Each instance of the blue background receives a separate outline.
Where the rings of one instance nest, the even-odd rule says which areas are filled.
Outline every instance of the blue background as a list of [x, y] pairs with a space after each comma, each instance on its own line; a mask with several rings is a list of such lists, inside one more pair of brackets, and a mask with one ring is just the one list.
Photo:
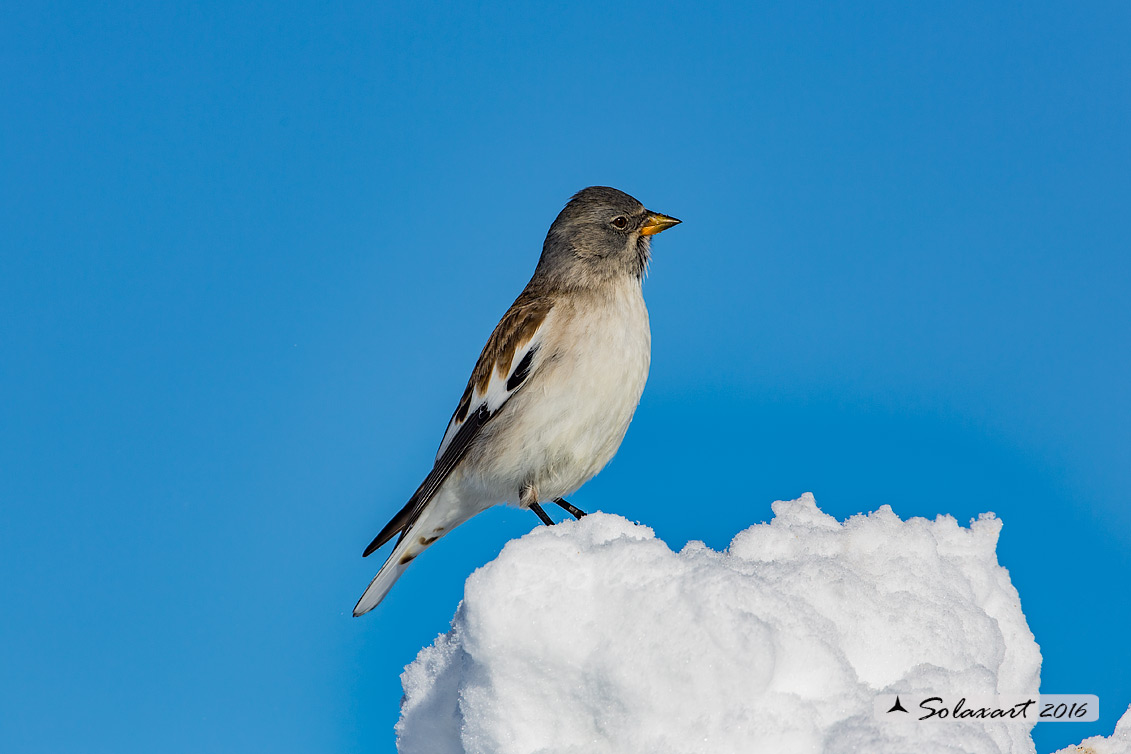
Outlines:
[[647, 293], [654, 333], [652, 378], [620, 455], [574, 502], [648, 523], [675, 549], [694, 538], [721, 549], [738, 530], [770, 517], [770, 501], [810, 491], [838, 518], [890, 503], [901, 516], [995, 512], [1006, 521], [999, 549], [1044, 655], [1043, 691], [1100, 694], [1100, 723], [1037, 727], [1038, 752], [1110, 730], [1130, 701], [1127, 584], [1131, 546], [1131, 303], [1131, 10], [1126, 3], [929, 4], [602, 4], [473, 4], [123, 3], [6, 3], [0, 14], [0, 745], [5, 752], [391, 751], [403, 666], [449, 624], [468, 574], [538, 522], [529, 512], [494, 508], [420, 558], [377, 613], [355, 621], [349, 611], [379, 563], [359, 552], [423, 477], [483, 340], [532, 272], [547, 226], [571, 193], [589, 184], [614, 184], [685, 223], [657, 239]]

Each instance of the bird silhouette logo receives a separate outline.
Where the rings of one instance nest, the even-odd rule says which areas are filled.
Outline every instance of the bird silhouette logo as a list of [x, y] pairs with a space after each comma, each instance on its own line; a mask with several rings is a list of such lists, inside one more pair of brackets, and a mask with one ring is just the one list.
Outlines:
[[901, 712], [908, 713], [908, 710], [903, 707], [898, 696], [897, 696], [894, 704], [888, 711], [888, 713], [895, 712]]

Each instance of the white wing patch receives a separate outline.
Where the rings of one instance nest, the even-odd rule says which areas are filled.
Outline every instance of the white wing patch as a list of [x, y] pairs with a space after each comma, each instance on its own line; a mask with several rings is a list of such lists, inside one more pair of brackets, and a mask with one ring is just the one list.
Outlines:
[[[502, 365], [496, 362], [490, 373], [489, 383], [485, 392], [480, 391], [477, 384], [474, 389], [467, 412], [461, 417], [458, 411], [451, 419], [437, 453], [436, 460], [438, 462], [467, 418], [473, 416], [485, 406], [489, 416], [493, 416], [503, 405], [521, 386], [529, 374], [535, 371], [544, 354], [539, 354], [549, 320], [554, 316], [551, 311], [535, 331], [529, 341], [516, 349], [509, 364]], [[523, 364], [529, 355], [530, 359]]]

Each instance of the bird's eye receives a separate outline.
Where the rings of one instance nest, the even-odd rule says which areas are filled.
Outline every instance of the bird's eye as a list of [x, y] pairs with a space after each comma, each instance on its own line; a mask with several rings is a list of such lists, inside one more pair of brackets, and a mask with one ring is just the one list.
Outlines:
[[628, 219], [624, 216], [617, 216], [610, 222], [614, 227], [620, 230], [622, 230], [626, 228], [628, 224]]

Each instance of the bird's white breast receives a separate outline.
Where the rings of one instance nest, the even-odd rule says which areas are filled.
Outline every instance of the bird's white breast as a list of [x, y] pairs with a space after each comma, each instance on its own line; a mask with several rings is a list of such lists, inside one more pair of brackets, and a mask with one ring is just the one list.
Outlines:
[[536, 486], [541, 501], [569, 495], [602, 469], [618, 450], [641, 396], [650, 366], [650, 328], [639, 279], [631, 278], [600, 293], [564, 297], [550, 312], [543, 365], [492, 424], [493, 452], [469, 469], [478, 487], [498, 500], [516, 502], [522, 484], [528, 481]]

